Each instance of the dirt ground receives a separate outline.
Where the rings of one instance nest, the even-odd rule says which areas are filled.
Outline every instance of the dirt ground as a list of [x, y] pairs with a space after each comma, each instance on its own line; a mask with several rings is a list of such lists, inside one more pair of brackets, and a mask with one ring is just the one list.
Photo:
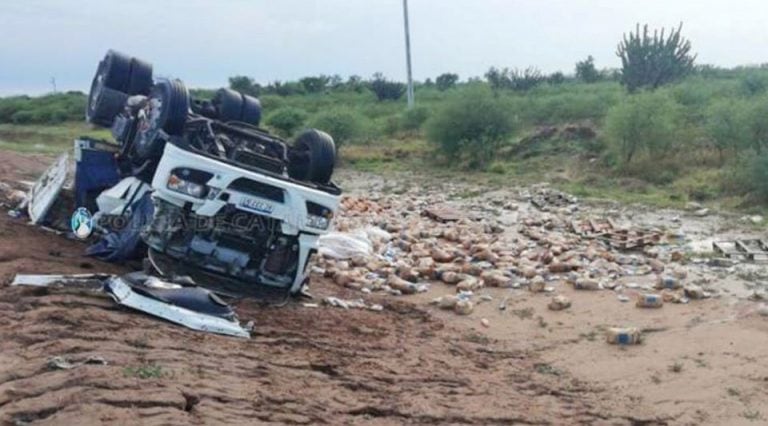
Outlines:
[[[490, 288], [482, 291], [493, 299], [465, 317], [437, 309], [428, 302], [453, 290], [443, 284], [433, 284], [428, 292], [411, 296], [365, 295], [314, 276], [311, 292], [319, 299], [328, 295], [383, 304], [383, 312], [327, 307], [307, 307], [298, 301], [281, 308], [263, 306], [249, 299], [234, 303], [241, 321], [254, 323], [251, 340], [193, 332], [120, 307], [104, 296], [77, 292], [7, 286], [16, 273], [120, 272], [126, 269], [81, 256], [85, 245], [27, 225], [4, 214], [0, 215], [0, 422], [8, 424], [311, 424], [764, 424], [768, 419], [768, 317], [757, 314], [760, 304], [747, 299], [755, 286], [764, 286], [768, 273], [762, 266], [745, 265], [727, 269], [691, 264], [690, 280], [702, 280], [719, 289], [718, 297], [652, 310], [637, 309], [632, 303], [621, 303], [613, 291], [581, 292], [563, 287], [556, 290], [572, 299], [573, 308], [557, 312], [546, 309], [550, 296], [521, 290]], [[343, 172], [340, 183], [352, 193], [398, 190], [427, 194], [434, 191], [472, 193], [460, 203], [483, 204], [485, 197], [513, 197], [511, 192], [488, 193], [437, 182], [422, 182], [411, 176], [381, 177]], [[749, 227], [731, 226], [735, 218], [714, 216], [682, 219], [687, 236], [701, 240], [719, 235], [753, 235]], [[3, 152], [0, 157], [0, 180], [10, 182], [36, 175], [48, 160]], [[643, 345], [621, 347], [605, 344], [602, 330], [611, 325], [631, 325], [647, 329]], [[75, 362], [99, 355], [107, 365], [87, 364], [67, 370], [49, 368], [49, 360], [58, 355]], [[679, 213], [634, 209], [620, 213], [639, 222], [663, 221]], [[616, 209], [616, 205], [582, 205], [599, 213]], [[520, 211], [500, 216], [512, 229]], [[622, 281], [642, 282], [650, 277], [623, 277]], [[508, 297], [508, 309], [499, 311], [498, 304]]]

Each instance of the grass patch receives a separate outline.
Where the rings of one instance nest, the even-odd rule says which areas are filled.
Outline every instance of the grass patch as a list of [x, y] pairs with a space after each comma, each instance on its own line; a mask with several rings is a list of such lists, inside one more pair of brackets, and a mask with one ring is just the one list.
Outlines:
[[743, 417], [748, 420], [753, 421], [764, 420], [763, 416], [761, 412], [757, 410], [747, 410], [742, 413], [742, 417]]
[[130, 377], [142, 379], [163, 378], [166, 374], [164, 370], [163, 370], [161, 366], [151, 363], [143, 364], [133, 367], [126, 367], [123, 371], [124, 377]]
[[675, 362], [669, 366], [668, 369], [670, 372], [679, 373], [683, 371], [683, 364], [680, 362]]
[[[450, 162], [435, 158], [430, 144], [416, 132], [347, 143], [340, 148], [340, 167], [381, 174], [391, 172], [416, 171], [439, 181], [447, 181], [482, 186], [482, 191], [471, 190], [454, 196], [461, 198], [470, 198], [497, 188], [548, 182], [555, 188], [585, 199], [613, 200], [626, 204], [638, 203], [659, 208], [683, 208], [688, 201], [698, 201], [715, 210], [741, 211], [745, 214], [757, 214], [768, 217], [768, 206], [748, 201], [745, 197], [728, 188], [723, 182], [728, 180], [728, 172], [723, 169], [709, 167], [703, 163], [698, 166], [686, 168], [671, 182], [663, 184], [653, 184], [640, 179], [618, 175], [585, 147], [589, 142], [577, 140], [564, 140], [558, 137], [540, 142], [542, 146], [535, 149], [536, 155], [526, 157], [499, 154], [487, 170], [458, 170]], [[82, 122], [68, 122], [54, 125], [32, 125], [0, 124], [0, 148], [25, 153], [57, 154], [71, 149], [73, 140], [79, 136], [112, 139], [107, 129], [96, 129]], [[768, 220], [753, 227], [757, 230], [768, 228]], [[388, 105], [387, 110], [395, 107]]]
[[516, 309], [511, 311], [514, 315], [521, 319], [529, 319], [533, 318], [534, 314], [534, 309], [529, 307], [528, 308]]
[[340, 158], [341, 164], [357, 170], [371, 172], [401, 171], [419, 169], [419, 164], [424, 164], [427, 160], [428, 147], [424, 140], [415, 138], [406, 138], [404, 139], [388, 139], [362, 144], [349, 144], [340, 149]]
[[0, 149], [10, 150], [25, 153], [57, 154], [72, 149], [74, 139], [81, 136], [106, 139], [112, 138], [108, 129], [95, 129], [85, 123], [73, 122], [55, 125], [28, 125], [0, 124]]
[[549, 364], [543, 363], [538, 363], [534, 365], [534, 368], [538, 373], [548, 375], [561, 376], [563, 373], [563, 371]]

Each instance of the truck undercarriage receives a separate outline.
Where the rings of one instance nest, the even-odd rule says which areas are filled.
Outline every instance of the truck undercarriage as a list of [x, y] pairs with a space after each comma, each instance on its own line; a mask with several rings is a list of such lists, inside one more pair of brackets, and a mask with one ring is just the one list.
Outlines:
[[[318, 237], [328, 231], [339, 202], [341, 190], [331, 182], [336, 154], [333, 139], [322, 131], [311, 129], [304, 131], [290, 143], [260, 127], [261, 105], [257, 99], [228, 89], [220, 89], [211, 100], [193, 99], [180, 80], [153, 79], [151, 64], [110, 50], [98, 66], [89, 95], [86, 120], [94, 125], [110, 128], [116, 144], [76, 142], [76, 157], [81, 158], [85, 149], [103, 154], [102, 168], [114, 167], [114, 173], [121, 181], [77, 191], [79, 203], [95, 207], [96, 228], [106, 233], [133, 232], [143, 243], [141, 255], [148, 255], [158, 272], [170, 276], [182, 274], [213, 276], [229, 293], [258, 294], [257, 289], [295, 294], [300, 291], [307, 278], [306, 269], [309, 258], [317, 249]], [[148, 216], [142, 220], [131, 220], [141, 212]], [[138, 229], [126, 229], [125, 222], [133, 223]], [[142, 199], [148, 206], [142, 207], [138, 204]], [[116, 219], [124, 225], [114, 227]]]

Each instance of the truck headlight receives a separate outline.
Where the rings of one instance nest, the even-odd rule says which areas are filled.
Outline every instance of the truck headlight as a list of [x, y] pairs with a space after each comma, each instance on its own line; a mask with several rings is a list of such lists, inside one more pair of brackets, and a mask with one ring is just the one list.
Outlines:
[[327, 230], [329, 226], [334, 214], [333, 210], [312, 201], [307, 201], [306, 204], [308, 216], [305, 223], [307, 227], [323, 230]]
[[186, 180], [174, 174], [171, 174], [168, 179], [167, 188], [176, 192], [198, 198], [203, 198], [207, 195], [208, 189], [206, 185], [201, 184]]
[[329, 227], [330, 223], [330, 218], [314, 215], [308, 215], [306, 222], [306, 226], [318, 229], [325, 230]]

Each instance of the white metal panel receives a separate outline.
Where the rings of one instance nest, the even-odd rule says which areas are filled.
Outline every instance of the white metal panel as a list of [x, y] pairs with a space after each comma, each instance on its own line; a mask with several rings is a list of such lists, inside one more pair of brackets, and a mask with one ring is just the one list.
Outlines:
[[29, 192], [28, 197], [29, 202], [28, 207], [28, 213], [32, 223], [37, 224], [42, 222], [58, 196], [66, 180], [69, 170], [69, 155], [65, 153], [58, 158], [35, 183]]

